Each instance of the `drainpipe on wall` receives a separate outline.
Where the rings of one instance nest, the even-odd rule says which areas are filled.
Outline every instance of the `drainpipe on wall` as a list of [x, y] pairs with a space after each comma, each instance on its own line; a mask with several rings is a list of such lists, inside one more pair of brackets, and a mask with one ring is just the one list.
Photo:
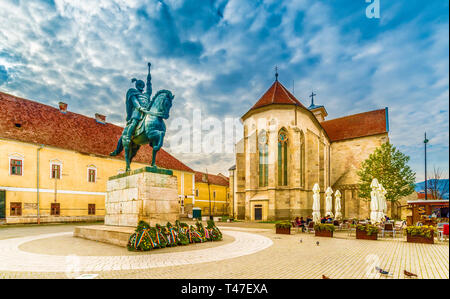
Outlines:
[[39, 190], [39, 179], [40, 167], [39, 169], [40, 163], [40, 154], [39, 156], [40, 150], [45, 146], [41, 144], [37, 150], [37, 163], [36, 176], [36, 180], [37, 186], [36, 184], [37, 202], [37, 224], [40, 224], [40, 207]]

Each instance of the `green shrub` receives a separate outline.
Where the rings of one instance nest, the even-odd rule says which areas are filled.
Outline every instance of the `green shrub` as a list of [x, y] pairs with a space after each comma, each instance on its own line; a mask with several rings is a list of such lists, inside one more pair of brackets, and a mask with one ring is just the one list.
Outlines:
[[422, 236], [428, 238], [434, 237], [435, 229], [433, 226], [407, 226], [404, 233], [409, 234], [412, 236]]
[[332, 224], [323, 224], [319, 223], [321, 224], [315, 224], [314, 226], [314, 230], [317, 231], [327, 231], [334, 232], [335, 230], [335, 226]]
[[368, 224], [362, 225], [364, 224], [358, 224], [357, 226], [356, 224], [356, 229], [361, 231], [365, 231], [368, 236], [372, 235], [373, 234], [378, 234], [379, 230], [379, 228], [378, 227], [374, 225]]
[[276, 229], [277, 228], [291, 228], [292, 226], [291, 222], [287, 221], [282, 221], [275, 224]]

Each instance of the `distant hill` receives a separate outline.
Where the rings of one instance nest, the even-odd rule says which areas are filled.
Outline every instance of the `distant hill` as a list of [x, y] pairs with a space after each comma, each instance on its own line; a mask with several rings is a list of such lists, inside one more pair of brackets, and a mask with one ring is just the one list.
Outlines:
[[[443, 198], [445, 199], [449, 199], [449, 180], [447, 179], [441, 179], [436, 181], [438, 181], [438, 183], [439, 189], [443, 191], [444, 195]], [[417, 192], [424, 191], [425, 187], [425, 181], [421, 182], [416, 183], [415, 187], [415, 191]], [[427, 180], [428, 188], [430, 183], [431, 181], [432, 183], [437, 180], [431, 179], [429, 180]]]

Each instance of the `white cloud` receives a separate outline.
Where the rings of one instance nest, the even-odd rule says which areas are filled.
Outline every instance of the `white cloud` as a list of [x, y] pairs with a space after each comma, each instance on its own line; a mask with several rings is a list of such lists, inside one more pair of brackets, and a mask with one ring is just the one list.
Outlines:
[[[183, 0], [147, 1], [130, 0], [106, 1], [55, 0], [56, 7], [37, 1], [20, 2], [3, 0], [1, 4], [0, 19], [7, 21], [0, 23], [0, 63], [8, 73], [8, 81], [0, 86], [1, 90], [50, 104], [55, 104], [62, 99], [69, 103], [70, 110], [88, 115], [101, 109], [117, 124], [124, 125], [124, 95], [132, 77], [145, 78], [147, 61], [152, 61], [153, 89], [171, 89], [176, 96], [171, 117], [191, 115], [194, 108], [201, 108], [204, 114], [219, 117], [241, 117], [272, 83], [274, 65], [280, 67], [280, 79], [290, 90], [295, 80], [295, 95], [307, 105], [311, 89], [318, 93], [316, 104], [324, 104], [332, 118], [389, 106], [391, 140], [413, 158], [411, 163], [419, 173], [422, 156], [420, 145], [424, 130], [428, 131], [434, 147], [430, 154], [436, 156], [436, 163], [448, 164], [448, 79], [448, 22], [424, 21], [421, 10], [413, 19], [401, 21], [391, 27], [404, 4], [394, 4], [390, 10], [381, 11], [383, 18], [378, 26], [369, 25], [381, 32], [369, 38], [363, 38], [363, 23], [358, 23], [359, 14], [364, 14], [365, 2], [358, 10], [341, 19], [334, 17], [340, 7], [328, 1], [297, 0], [287, 1], [271, 1], [229, 0], [198, 2], [198, 8]], [[182, 160], [197, 167], [217, 167], [216, 172], [225, 171], [233, 164], [232, 157], [216, 155], [188, 157], [184, 154]], [[275, 28], [270, 27], [272, 16], [281, 15], [281, 23]]]

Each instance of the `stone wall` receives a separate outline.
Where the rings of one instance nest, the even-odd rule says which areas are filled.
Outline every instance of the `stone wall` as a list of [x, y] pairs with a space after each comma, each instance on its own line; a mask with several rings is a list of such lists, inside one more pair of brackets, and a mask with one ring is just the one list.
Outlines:
[[357, 184], [359, 180], [357, 173], [363, 161], [367, 159], [374, 151], [384, 143], [388, 141], [388, 133], [376, 135], [334, 142], [331, 145], [331, 186], [340, 185], [346, 185]]
[[105, 225], [126, 226], [135, 227], [141, 219], [153, 226], [156, 224], [165, 224], [169, 221], [172, 223], [179, 219], [179, 206], [177, 190], [177, 178], [171, 175], [149, 172], [144, 171], [136, 174], [110, 179], [107, 184], [107, 197], [105, 206], [106, 210], [105, 221]]
[[[361, 168], [361, 163], [365, 160], [379, 147], [384, 143], [388, 141], [388, 133], [334, 142], [331, 145], [331, 184], [334, 191], [340, 190], [342, 197], [341, 203], [343, 216], [347, 218], [367, 218], [370, 214], [370, 208], [368, 199], [359, 198], [358, 193], [358, 186], [359, 178], [356, 172]], [[388, 213], [390, 216], [390, 207]]]

